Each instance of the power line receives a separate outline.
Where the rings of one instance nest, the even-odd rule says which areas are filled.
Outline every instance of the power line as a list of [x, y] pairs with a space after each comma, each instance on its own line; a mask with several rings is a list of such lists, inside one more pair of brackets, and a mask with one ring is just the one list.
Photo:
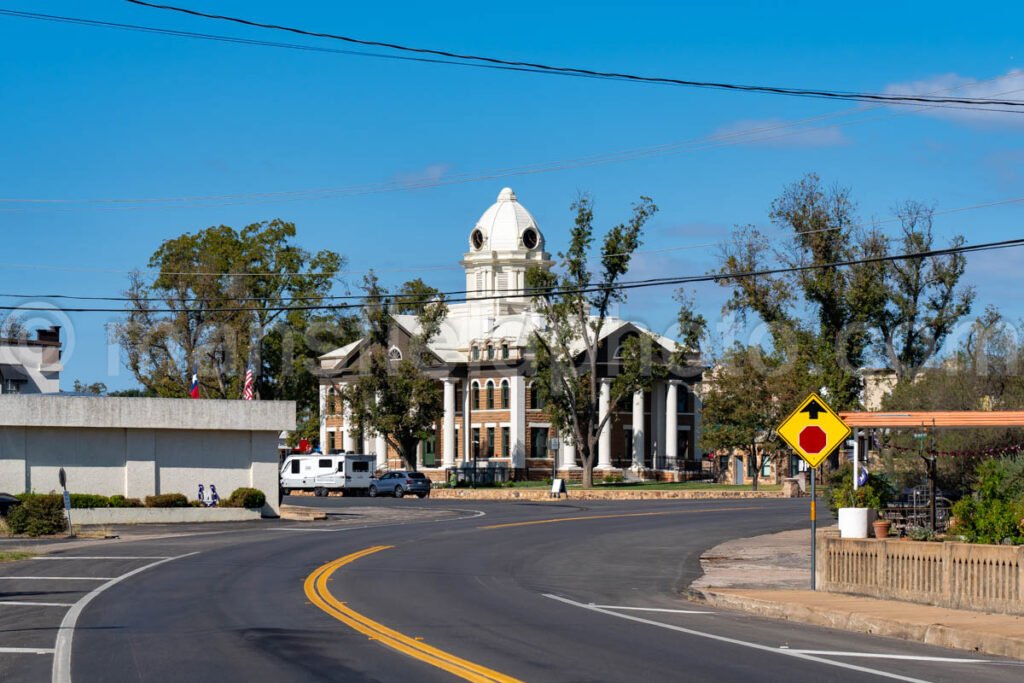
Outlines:
[[250, 27], [279, 31], [310, 37], [331, 39], [348, 43], [473, 62], [588, 77], [609, 78], [646, 83], [791, 96], [904, 105], [938, 104], [989, 105], [1008, 107], [1024, 107], [1024, 101], [960, 97], [938, 97], [923, 95], [903, 95], [728, 83], [641, 75], [619, 72], [608, 72], [576, 67], [557, 66], [539, 63], [460, 53], [451, 51], [409, 46], [390, 42], [364, 39], [331, 33], [308, 30], [276, 24], [264, 23], [237, 17], [208, 13], [185, 8], [136, 0], [125, 0], [129, 3], [150, 8], [180, 13], [200, 18], [229, 22]]
[[[663, 278], [654, 278], [636, 281], [623, 282], [609, 287], [598, 285], [576, 288], [527, 289], [508, 293], [447, 299], [448, 292], [440, 292], [421, 299], [409, 301], [411, 305], [431, 303], [444, 296], [445, 303], [465, 303], [471, 301], [518, 299], [528, 297], [577, 295], [614, 291], [625, 291], [644, 288], [712, 282], [719, 282], [860, 265], [939, 257], [950, 255], [999, 250], [1024, 246], [1024, 238], [952, 247], [900, 254], [836, 261], [825, 264], [811, 264], [746, 271]], [[211, 313], [234, 313], [362, 310], [367, 304], [344, 303], [340, 304], [291, 306], [216, 308]], [[58, 310], [67, 313], [130, 313], [130, 309], [118, 308], [62, 308]], [[23, 306], [0, 306], [0, 310], [52, 312], [53, 307]], [[150, 308], [140, 312], [155, 314], [184, 312], [179, 309]], [[385, 300], [393, 300], [403, 295], [387, 293], [378, 297]], [[463, 290], [456, 290], [451, 294], [468, 293]], [[368, 298], [364, 295], [357, 297], [364, 300]]]
[[[158, 269], [141, 269], [131, 270], [88, 268], [76, 266], [57, 266], [50, 264], [5, 263], [0, 263], [0, 268], [51, 270], [75, 272], [129, 275], [138, 272], [147, 272], [149, 277], [172, 276], [253, 277], [337, 277], [367, 274], [371, 271], [338, 270], [315, 273], [229, 272], [189, 271], [174, 271], [162, 272]], [[851, 225], [785, 233], [781, 230], [771, 239], [778, 239], [893, 223], [900, 220], [898, 216], [868, 222], [862, 221]], [[935, 211], [931, 215], [941, 216], [1006, 205], [1024, 203], [1024, 197], [1014, 197]], [[125, 301], [125, 297], [84, 296], [52, 294], [0, 294], [0, 298], [62, 298], [72, 300]], [[707, 242], [652, 249], [637, 249], [631, 255], [668, 253], [688, 250], [714, 248], [720, 246], [722, 242]], [[458, 265], [430, 265], [398, 268], [373, 268], [374, 273], [404, 273], [463, 269]], [[356, 295], [325, 295], [308, 299], [342, 300], [362, 298]], [[150, 297], [152, 301], [165, 300], [169, 297]], [[224, 300], [240, 300], [226, 296]]]
[[391, 60], [497, 70], [506, 70], [554, 75], [571, 75], [526, 68], [515, 68], [484, 64], [475, 64], [451, 60], [340, 49], [318, 46], [253, 39], [217, 34], [204, 33], [133, 24], [4, 9], [0, 9], [0, 15], [16, 18], [21, 18], [94, 27], [147, 33], [219, 42], [313, 52]]

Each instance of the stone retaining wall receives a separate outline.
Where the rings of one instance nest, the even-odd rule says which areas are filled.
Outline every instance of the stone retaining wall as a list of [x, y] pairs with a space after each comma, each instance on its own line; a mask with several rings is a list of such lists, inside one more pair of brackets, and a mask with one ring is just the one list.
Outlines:
[[953, 608], [1016, 614], [1024, 614], [1024, 547], [953, 543], [917, 542], [901, 540], [847, 539], [823, 536], [818, 541], [817, 584], [821, 590], [908, 601]]
[[[780, 491], [760, 491], [668, 490], [582, 490], [572, 489], [567, 496], [569, 500], [648, 500], [671, 499], [745, 499], [778, 498], [783, 497]], [[478, 489], [463, 488], [447, 489], [434, 488], [431, 492], [431, 498], [454, 499], [502, 500], [546, 500], [550, 498], [550, 490], [545, 488], [531, 489], [501, 488], [488, 489], [484, 488]]]

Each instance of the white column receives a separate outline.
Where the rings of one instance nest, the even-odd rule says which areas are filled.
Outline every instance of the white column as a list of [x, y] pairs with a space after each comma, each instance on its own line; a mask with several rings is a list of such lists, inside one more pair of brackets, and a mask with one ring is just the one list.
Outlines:
[[[376, 455], [376, 467], [379, 469], [387, 469], [387, 442], [383, 434], [375, 434], [374, 454]], [[378, 404], [380, 401], [380, 397], [379, 394], [376, 398]]]
[[[702, 420], [702, 403], [700, 395], [694, 390], [690, 397], [692, 401], [693, 423], [693, 428], [690, 447], [691, 451], [696, 459], [700, 459], [702, 455], [700, 448]], [[689, 391], [689, 387], [685, 390]]]
[[666, 390], [665, 384], [661, 382], [655, 382], [652, 387], [652, 428], [653, 436], [652, 440], [653, 464], [655, 468], [663, 468], [669, 454], [667, 448], [665, 411], [658, 408], [664, 405]]
[[853, 462], [853, 490], [856, 491], [859, 487], [858, 483], [860, 467], [860, 430], [856, 429], [853, 432], [853, 450], [852, 454]]
[[[598, 462], [597, 469], [611, 469], [612, 465], [611, 458], [611, 420], [609, 419], [602, 430], [599, 435], [598, 450]], [[599, 420], [603, 420], [608, 415], [610, 407], [610, 380], [602, 379], [600, 387], [599, 416]]]
[[321, 384], [319, 387], [319, 437], [321, 450], [325, 453], [327, 452], [327, 429], [326, 422], [327, 386]]
[[511, 444], [509, 450], [512, 469], [523, 469], [526, 465], [526, 427], [525, 378], [521, 376], [510, 377], [510, 432]]
[[633, 396], [632, 411], [632, 467], [639, 470], [644, 468], [645, 448], [644, 409], [644, 391], [635, 391]]
[[560, 435], [561, 461], [559, 469], [565, 470], [580, 469], [576, 462], [576, 447], [564, 433]]
[[471, 421], [472, 415], [472, 409], [471, 405], [472, 397], [472, 385], [471, 381], [468, 377], [463, 382], [463, 452], [462, 463], [469, 463], [472, 459], [472, 425]]
[[456, 392], [454, 379], [444, 379], [444, 407], [442, 444], [443, 456], [442, 464], [446, 468], [454, 466], [457, 447], [455, 441], [455, 417], [456, 409], [455, 400]]
[[677, 458], [678, 442], [678, 400], [679, 382], [673, 380], [668, 383], [666, 392], [665, 407], [666, 437], [666, 444], [667, 458]]
[[344, 422], [343, 433], [343, 450], [355, 452], [357, 450], [355, 429], [352, 423], [352, 413], [350, 405], [346, 402], [343, 402], [343, 418]]
[[417, 444], [415, 457], [416, 467], [417, 470], [422, 470], [423, 466], [423, 442], [421, 441]]

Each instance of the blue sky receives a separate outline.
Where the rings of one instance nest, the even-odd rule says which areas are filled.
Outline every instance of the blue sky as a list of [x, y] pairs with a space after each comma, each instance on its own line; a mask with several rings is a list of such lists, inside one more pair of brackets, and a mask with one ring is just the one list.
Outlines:
[[[0, 293], [118, 295], [163, 239], [218, 224], [236, 226], [277, 217], [296, 222], [303, 247], [336, 249], [348, 258], [354, 283], [361, 272], [374, 267], [392, 284], [418, 275], [444, 290], [464, 284], [457, 266], [473, 223], [507, 184], [536, 217], [553, 251], [564, 246], [571, 200], [582, 190], [594, 195], [601, 228], [623, 220], [636, 197], [649, 194], [660, 207], [631, 277], [701, 274], [714, 265], [716, 243], [736, 224], [767, 225], [767, 207], [783, 186], [814, 170], [827, 182], [851, 186], [862, 220], [888, 219], [896, 202], [911, 198], [933, 203], [940, 211], [1024, 196], [1024, 116], [899, 109], [432, 65], [218, 43], [0, 17], [0, 197], [65, 199], [195, 197], [342, 188], [323, 197], [271, 198], [156, 205], [0, 203], [4, 251]], [[939, 91], [1024, 98], [1024, 7], [1010, 3], [860, 3], [838, 7], [822, 2], [643, 3], [357, 3], [179, 0], [187, 7], [367, 38], [556, 64], [695, 79], [881, 92]], [[114, 0], [89, 2], [7, 0], [0, 7], [270, 40], [347, 47], [148, 10]], [[136, 384], [105, 344], [104, 325], [119, 318], [112, 314], [73, 314], [55, 319], [71, 327], [63, 387], [77, 378], [119, 388]], [[1024, 284], [1024, 253], [1008, 251], [971, 256], [967, 278], [978, 287], [978, 310], [991, 302], [1018, 320], [1024, 306], [1011, 292]], [[940, 240], [960, 231], [973, 243], [1022, 236], [1024, 204], [1011, 204], [937, 217]], [[660, 331], [670, 331], [676, 312], [667, 290], [634, 292], [621, 312]], [[568, 160], [682, 143], [629, 161], [574, 167]], [[717, 322], [726, 291], [704, 284], [695, 292], [702, 312]], [[547, 164], [561, 170], [463, 182], [505, 169]], [[389, 191], [353, 193], [354, 186], [387, 186]], [[412, 189], [422, 181], [440, 181], [436, 187]]]

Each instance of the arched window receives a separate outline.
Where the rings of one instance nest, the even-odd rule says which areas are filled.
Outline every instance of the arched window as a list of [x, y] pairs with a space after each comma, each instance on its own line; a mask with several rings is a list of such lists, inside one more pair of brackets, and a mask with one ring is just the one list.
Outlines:
[[494, 409], [494, 390], [495, 386], [493, 380], [488, 380], [486, 387], [486, 409]]
[[388, 359], [392, 361], [398, 361], [402, 360], [402, 355], [401, 350], [394, 346], [388, 351]]
[[506, 344], [502, 344], [501, 349], [501, 358], [506, 360], [510, 358], [510, 353], [509, 346], [506, 342]]
[[529, 388], [530, 400], [530, 408], [534, 410], [540, 410], [544, 408], [544, 403], [540, 395], [539, 389], [536, 384], [531, 384]]
[[619, 343], [613, 355], [613, 360], [622, 360], [627, 345], [631, 339], [638, 338], [638, 335], [634, 333], [626, 333], [619, 341]]
[[338, 411], [337, 408], [337, 403], [338, 397], [336, 389], [330, 388], [328, 391], [326, 405], [326, 415], [336, 415]]
[[472, 384], [471, 407], [475, 409], [480, 407], [480, 387], [479, 382], [475, 381]]
[[510, 386], [508, 380], [503, 380], [501, 383], [501, 402], [500, 407], [503, 409], [508, 409], [510, 402]]
[[473, 361], [477, 361], [480, 359], [480, 355], [479, 346], [473, 345], [471, 349], [471, 358]]

